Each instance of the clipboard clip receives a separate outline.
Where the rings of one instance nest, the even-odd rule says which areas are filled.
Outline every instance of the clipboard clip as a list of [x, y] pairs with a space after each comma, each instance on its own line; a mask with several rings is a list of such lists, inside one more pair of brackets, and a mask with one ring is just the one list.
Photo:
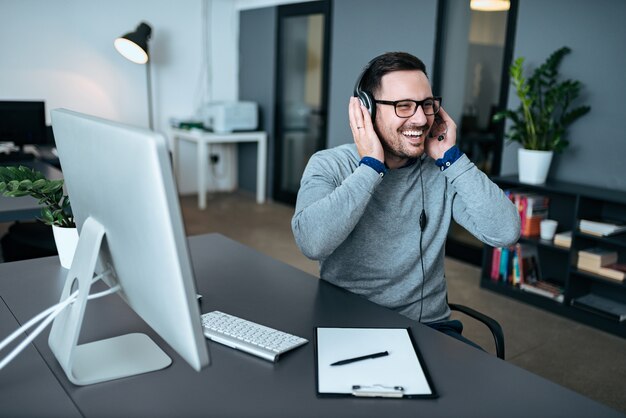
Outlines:
[[386, 386], [378, 384], [368, 386], [358, 385], [352, 385], [352, 395], [358, 397], [381, 397], [400, 398], [404, 396], [404, 388], [401, 386]]

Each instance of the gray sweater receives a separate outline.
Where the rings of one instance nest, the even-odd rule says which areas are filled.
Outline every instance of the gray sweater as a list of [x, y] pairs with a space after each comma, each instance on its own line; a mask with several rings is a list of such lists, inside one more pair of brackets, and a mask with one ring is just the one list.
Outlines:
[[[424, 231], [420, 233], [419, 220], [422, 207], [422, 188], [420, 180], [420, 162], [398, 169], [390, 170], [382, 177], [373, 169], [365, 165], [359, 166], [360, 158], [354, 144], [348, 144], [321, 151], [312, 156], [303, 175], [291, 227], [297, 244], [305, 256], [319, 261], [321, 278], [418, 321], [422, 309], [422, 322], [433, 322], [447, 319], [450, 313], [446, 300], [447, 292], [444, 269], [444, 253], [445, 241], [452, 218], [481, 241], [493, 246], [507, 246], [517, 242], [520, 230], [520, 219], [515, 207], [499, 188], [464, 155], [442, 172], [429, 157], [423, 156], [422, 169], [424, 189], [424, 204], [427, 220]], [[425, 280], [422, 272], [421, 257], [424, 261]], [[421, 254], [419, 243], [421, 233], [423, 241]]]

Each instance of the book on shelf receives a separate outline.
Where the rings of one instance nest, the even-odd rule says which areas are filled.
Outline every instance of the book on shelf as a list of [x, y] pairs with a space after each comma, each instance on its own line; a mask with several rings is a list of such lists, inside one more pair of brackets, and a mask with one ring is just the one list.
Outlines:
[[547, 214], [546, 216], [539, 216], [527, 217], [522, 223], [521, 236], [526, 237], [535, 237], [540, 235], [540, 227], [541, 221], [547, 218]]
[[514, 286], [518, 285], [524, 282], [534, 282], [541, 279], [538, 255], [535, 247], [531, 245], [518, 243], [512, 247], [493, 248], [492, 253], [490, 276], [492, 281], [507, 283]]
[[555, 234], [554, 241], [553, 240], [554, 245], [566, 248], [570, 248], [571, 247], [572, 239], [572, 231], [566, 231], [559, 233]]
[[562, 303], [564, 299], [563, 291], [562, 287], [546, 281], [539, 280], [533, 283], [520, 283], [520, 289], [527, 292], [536, 294], [545, 297], [552, 299], [560, 303]]
[[518, 249], [518, 244], [512, 251], [512, 266], [511, 279], [510, 283], [515, 286], [521, 283], [521, 268], [520, 255]]
[[536, 247], [531, 245], [521, 244], [517, 243], [516, 246], [517, 254], [520, 261], [520, 279], [518, 283], [533, 283], [542, 279], [540, 266], [538, 253]]
[[509, 247], [495, 247], [492, 251], [492, 261], [490, 275], [491, 279], [496, 282], [509, 282], [512, 280], [513, 270], [513, 262], [514, 251]]
[[502, 249], [498, 247], [494, 247], [492, 253], [492, 262], [490, 274], [490, 278], [494, 281], [498, 281], [499, 277], [500, 265], [500, 260]]
[[538, 195], [531, 194], [521, 196], [520, 201], [521, 235], [525, 237], [540, 236], [540, 224], [543, 219], [547, 219], [548, 215], [548, 205], [549, 201], [547, 197]]
[[600, 247], [592, 247], [584, 249], [578, 251], [578, 266], [585, 266], [591, 268], [599, 268], [611, 264], [616, 263], [618, 259], [618, 255], [617, 251], [607, 249]]
[[608, 236], [624, 232], [626, 232], [626, 221], [599, 221], [595, 220], [581, 219], [579, 223], [579, 227], [580, 231], [590, 235], [599, 236]]
[[548, 217], [549, 201], [548, 197], [532, 193], [526, 193], [512, 190], [507, 193], [510, 200], [516, 205], [521, 221], [521, 235], [524, 237], [540, 236], [540, 222]]
[[607, 278], [615, 280], [619, 282], [623, 282], [626, 278], [626, 264], [620, 263], [615, 263], [600, 267], [590, 267], [586, 265], [582, 265], [578, 264], [578, 268], [581, 270], [590, 272]]
[[601, 315], [617, 321], [622, 322], [626, 320], [626, 304], [612, 299], [606, 298], [596, 294], [591, 293], [571, 300], [572, 306], [578, 307]]
[[501, 248], [500, 260], [499, 279], [504, 282], [508, 282], [509, 277], [511, 270], [510, 253], [510, 248], [503, 247], [505, 248]]

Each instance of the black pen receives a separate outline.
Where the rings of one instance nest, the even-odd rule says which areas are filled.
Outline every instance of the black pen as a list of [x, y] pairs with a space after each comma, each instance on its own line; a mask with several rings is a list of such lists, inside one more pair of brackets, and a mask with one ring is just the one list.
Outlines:
[[355, 362], [357, 362], [362, 360], [371, 359], [382, 357], [389, 355], [388, 351], [383, 351], [385, 352], [380, 352], [353, 358], [342, 360], [336, 362], [331, 364], [331, 366], [335, 366], [349, 364]]

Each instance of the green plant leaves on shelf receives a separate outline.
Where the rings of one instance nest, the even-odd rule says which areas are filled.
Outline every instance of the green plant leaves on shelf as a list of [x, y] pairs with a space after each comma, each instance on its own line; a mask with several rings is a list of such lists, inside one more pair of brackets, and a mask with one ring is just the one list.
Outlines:
[[0, 166], [0, 193], [5, 196], [10, 197], [17, 197], [30, 196], [36, 199], [39, 205], [42, 206], [41, 219], [45, 224], [67, 227], [75, 227], [70, 205], [69, 197], [65, 195], [63, 189], [64, 183], [63, 179], [55, 180], [46, 179], [42, 173], [25, 166]]
[[508, 118], [513, 122], [506, 134], [507, 140], [520, 143], [524, 149], [560, 152], [569, 145], [566, 135], [568, 127], [575, 121], [590, 111], [590, 106], [579, 106], [570, 110], [570, 107], [580, 94], [582, 86], [580, 81], [567, 79], [562, 81], [558, 80], [559, 72], [559, 67], [565, 55], [570, 53], [571, 49], [567, 47], [562, 47], [551, 54], [546, 61], [534, 70], [530, 77], [524, 78], [524, 57], [518, 57], [509, 68], [512, 84], [520, 101], [518, 109], [499, 111], [493, 118], [494, 123]]

